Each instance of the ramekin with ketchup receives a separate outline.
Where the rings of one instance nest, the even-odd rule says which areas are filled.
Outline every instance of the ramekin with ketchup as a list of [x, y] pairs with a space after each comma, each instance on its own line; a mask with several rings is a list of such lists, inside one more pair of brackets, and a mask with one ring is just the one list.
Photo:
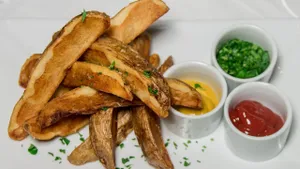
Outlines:
[[240, 158], [250, 161], [266, 161], [278, 155], [282, 149], [283, 149], [287, 139], [292, 121], [292, 108], [286, 96], [274, 86], [270, 84], [262, 82], [250, 82], [239, 86], [230, 93], [225, 103], [224, 108], [225, 134], [225, 141], [232, 152]]

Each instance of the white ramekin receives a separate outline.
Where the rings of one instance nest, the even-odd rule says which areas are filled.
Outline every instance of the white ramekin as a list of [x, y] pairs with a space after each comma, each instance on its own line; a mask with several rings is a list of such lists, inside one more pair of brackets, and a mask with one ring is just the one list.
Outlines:
[[[290, 104], [286, 96], [274, 86], [270, 84], [261, 82], [250, 82], [239, 86], [231, 92], [226, 100], [224, 107], [224, 116], [225, 136], [225, 140], [230, 150], [237, 156], [243, 159], [250, 161], [265, 161], [270, 159], [278, 155], [285, 145], [290, 129], [292, 121], [292, 109]], [[250, 136], [245, 134], [237, 129], [232, 123], [230, 119], [229, 114], [230, 109], [234, 108], [237, 104], [244, 100], [252, 100], [257, 101], [261, 103], [265, 106], [269, 108], [274, 112], [282, 116], [285, 122], [283, 126], [280, 130], [273, 134], [269, 136], [261, 137]]]
[[[220, 71], [227, 81], [229, 92], [239, 85], [244, 83], [257, 81], [268, 82], [273, 74], [273, 71], [277, 61], [278, 53], [275, 41], [273, 39], [267, 32], [255, 25], [242, 24], [240, 25], [235, 25], [223, 31], [216, 39], [213, 44], [211, 54], [211, 59], [212, 65], [216, 67]], [[260, 46], [265, 50], [269, 52], [270, 59], [270, 63], [268, 67], [264, 72], [257, 76], [252, 78], [244, 79], [237, 78], [230, 75], [225, 72], [219, 65], [217, 61], [216, 56], [217, 52], [223, 44], [230, 40], [235, 38], [251, 42]]]
[[213, 67], [204, 63], [198, 62], [184, 62], [186, 63], [177, 64], [173, 66], [165, 73], [165, 77], [176, 78], [183, 80], [194, 80], [203, 82], [209, 84], [213, 89], [216, 93], [219, 98], [219, 103], [215, 109], [208, 113], [203, 115], [186, 115], [179, 112], [175, 109], [171, 107], [169, 117], [163, 120], [168, 129], [175, 134], [181, 137], [189, 139], [194, 139], [209, 135], [211, 133], [218, 127], [220, 122], [222, 118], [223, 106], [227, 96], [227, 85], [225, 80], [223, 76]]

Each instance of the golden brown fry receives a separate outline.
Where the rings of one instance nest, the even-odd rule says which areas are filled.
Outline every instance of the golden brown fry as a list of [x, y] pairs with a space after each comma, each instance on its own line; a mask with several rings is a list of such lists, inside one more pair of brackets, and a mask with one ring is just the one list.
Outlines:
[[143, 33], [136, 38], [130, 43], [129, 42], [129, 46], [130, 46], [134, 49], [143, 57], [147, 60], [149, 60], [150, 48], [151, 42], [151, 38], [149, 33], [145, 32]]
[[171, 78], [166, 78], [166, 80], [168, 84], [170, 87], [170, 89], [172, 97], [172, 106], [181, 106], [198, 109], [201, 109], [203, 105], [202, 98], [199, 92], [195, 89], [189, 85], [177, 79]]
[[78, 15], [65, 25], [57, 38], [49, 44], [43, 53], [40, 61], [34, 70], [30, 79], [26, 90], [23, 95], [15, 106], [11, 117], [8, 129], [9, 137], [15, 140], [21, 140], [25, 138], [27, 134], [23, 127], [24, 122], [38, 115], [38, 114], [54, 93], [63, 79], [66, 71], [85, 51], [100, 35], [106, 31], [110, 24], [110, 19], [106, 14], [98, 12], [88, 12], [83, 23], [82, 20], [82, 16]]
[[119, 40], [127, 44], [130, 42], [147, 29], [150, 25], [167, 12], [168, 12], [169, 8], [167, 6], [163, 1], [159, 0], [139, 0], [141, 1], [137, 1], [130, 4], [126, 7], [122, 9], [119, 13], [114, 16], [111, 21], [111, 26], [108, 32], [109, 36]]
[[86, 86], [74, 89], [66, 93], [60, 97], [55, 98], [45, 105], [41, 112], [39, 116], [38, 123], [41, 128], [45, 128], [57, 122], [63, 118], [71, 115], [77, 114], [86, 115], [95, 113], [99, 109], [106, 107], [126, 107], [136, 105], [141, 105], [142, 103], [138, 100], [134, 100], [131, 102], [110, 94], [103, 93], [96, 91], [96, 90]]
[[[82, 128], [86, 126], [89, 122], [89, 116], [85, 115], [72, 115], [72, 116], [65, 118], [53, 125], [41, 130], [37, 127], [29, 126], [31, 127], [29, 130], [28, 126], [29, 127], [28, 123], [25, 123], [24, 128], [34, 139], [41, 140], [49, 140], [59, 136], [64, 137], [77, 132]], [[30, 125], [32, 125], [36, 124], [35, 120], [34, 122], [33, 120], [33, 124]]]
[[[82, 165], [86, 163], [98, 160], [98, 158], [95, 154], [94, 150], [91, 143], [90, 137], [88, 137], [84, 142], [74, 149], [70, 155], [68, 156], [68, 160], [71, 164], [78, 165]], [[116, 145], [119, 145], [122, 141], [126, 139], [127, 136], [131, 133], [133, 129], [132, 120], [132, 112], [131, 108], [120, 108], [122, 109], [117, 109], [118, 113], [117, 114], [117, 122], [117, 134]]]
[[[126, 45], [119, 41], [112, 38], [106, 37], [102, 37], [97, 40], [91, 47], [92, 49], [97, 50], [104, 52], [110, 62], [115, 62], [115, 67], [127, 73], [124, 78], [131, 88], [131, 91], [148, 106], [156, 113], [160, 116], [164, 118], [168, 116], [168, 112], [171, 103], [170, 94], [169, 88], [166, 82], [160, 74], [144, 59], [133, 49], [130, 46]], [[151, 77], [145, 76], [143, 72], [148, 71], [151, 73]]]
[[149, 61], [152, 66], [156, 68], [158, 67], [160, 62], [160, 58], [158, 54], [153, 54], [149, 57]]
[[86, 51], [80, 59], [83, 61], [91, 63], [100, 65], [104, 66], [108, 66], [107, 67], [111, 64], [110, 63], [107, 59], [104, 53], [96, 50], [92, 50], [90, 49]]
[[175, 65], [174, 64], [172, 56], [169, 56], [161, 66], [159, 67], [158, 71], [162, 76], [171, 66]]
[[52, 41], [53, 41], [59, 37], [60, 31], [55, 32], [52, 36]]
[[162, 169], [172, 169], [174, 168], [162, 138], [160, 124], [159, 117], [151, 111], [148, 107], [144, 106], [139, 106], [141, 107], [137, 107], [133, 108], [133, 125], [134, 131], [144, 155], [150, 165], [154, 166], [155, 168]]
[[26, 88], [29, 81], [30, 77], [41, 57], [41, 54], [33, 54], [33, 55], [29, 57], [23, 65], [20, 72], [19, 79], [19, 85], [24, 88]]
[[89, 125], [91, 143], [95, 153], [99, 160], [103, 165], [106, 169], [115, 169], [115, 151], [116, 143], [117, 123], [117, 119], [116, 112], [113, 111], [113, 107], [108, 109], [99, 111], [91, 116], [90, 121], [90, 127]]
[[68, 92], [73, 89], [71, 88], [70, 88], [60, 85], [55, 92], [52, 97], [52, 99], [58, 97], [59, 97]]
[[107, 67], [102, 66], [89, 63], [79, 62], [75, 62], [71, 68], [68, 72], [63, 82], [64, 87], [65, 86], [72, 87], [76, 87], [84, 85], [89, 86], [97, 90], [113, 94], [127, 100], [132, 100], [133, 96], [130, 90], [129, 86], [125, 85], [125, 83], [122, 78], [121, 74], [114, 70], [111, 70]]

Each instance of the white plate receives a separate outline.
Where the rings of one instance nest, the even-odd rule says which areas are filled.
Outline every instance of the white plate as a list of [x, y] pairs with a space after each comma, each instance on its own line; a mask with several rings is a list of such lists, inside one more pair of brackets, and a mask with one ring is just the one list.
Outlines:
[[[0, 84], [1, 100], [1, 116], [0, 120], [1, 152], [0, 154], [1, 168], [10, 169], [30, 168], [33, 169], [50, 169], [57, 168], [72, 169], [76, 167], [70, 164], [66, 160], [67, 155], [59, 153], [60, 148], [66, 149], [68, 155], [80, 142], [78, 134], [67, 137], [72, 141], [69, 146], [62, 145], [58, 139], [46, 142], [39, 142], [31, 139], [30, 137], [20, 142], [10, 140], [7, 134], [7, 128], [12, 109], [17, 101], [20, 97], [23, 91], [18, 85], [18, 77], [21, 66], [27, 57], [36, 52], [42, 52], [45, 47], [50, 41], [52, 33], [60, 29], [67, 20], [15, 20], [0, 20], [0, 44], [1, 48], [0, 67], [0, 76], [2, 79]], [[299, 80], [300, 66], [299, 48], [300, 40], [300, 21], [295, 20], [251, 21], [243, 21], [241, 22], [255, 24], [264, 28], [274, 36], [280, 50], [279, 63], [276, 69], [272, 82], [280, 89], [285, 92], [291, 101], [294, 112], [294, 119], [292, 128], [289, 139], [285, 148], [277, 157], [269, 161], [260, 163], [255, 163], [244, 161], [233, 155], [226, 146], [223, 137], [224, 133], [223, 128], [223, 124], [211, 135], [203, 139], [195, 140], [194, 139], [187, 149], [182, 143], [188, 142], [173, 135], [163, 127], [164, 140], [170, 139], [171, 142], [168, 147], [169, 153], [176, 168], [185, 168], [220, 169], [218, 168], [245, 169], [280, 169], [285, 168], [294, 169], [299, 168], [300, 164], [299, 156], [300, 152], [300, 133], [296, 131], [299, 125], [298, 123], [300, 118], [297, 111], [300, 110], [299, 100], [300, 78]], [[211, 47], [213, 41], [216, 35], [223, 29], [239, 21], [217, 21], [209, 22], [167, 21], [158, 23], [152, 27], [153, 41], [152, 52], [156, 52], [160, 54], [163, 60], [169, 55], [173, 55], [176, 63], [193, 60], [206, 62], [209, 63]], [[121, 158], [135, 156], [135, 159], [130, 160], [133, 169], [146, 168], [152, 168], [141, 157], [142, 153], [140, 149], [134, 146], [138, 142], [131, 139], [135, 137], [133, 132], [124, 143], [125, 147], [123, 149], [117, 148], [116, 156], [117, 167], [124, 168], [124, 166], [121, 162]], [[29, 154], [27, 150], [31, 142], [39, 148], [38, 154], [34, 156]], [[90, 169], [103, 167], [97, 161], [77, 168], [81, 168]], [[48, 155], [49, 151], [63, 158], [61, 165], [52, 156]], [[187, 157], [191, 163], [190, 167], [185, 167], [179, 162], [184, 162], [183, 157]], [[86, 137], [88, 136], [88, 130], [86, 128], [80, 132]], [[177, 151], [173, 145], [173, 141], [179, 145]], [[202, 153], [203, 146], [208, 147]], [[215, 141], [210, 141], [212, 137]], [[197, 163], [198, 159], [202, 163]]]

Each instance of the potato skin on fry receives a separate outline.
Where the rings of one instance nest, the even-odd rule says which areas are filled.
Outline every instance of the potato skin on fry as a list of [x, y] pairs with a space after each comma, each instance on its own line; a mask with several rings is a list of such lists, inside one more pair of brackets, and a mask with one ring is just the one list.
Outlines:
[[139, 54], [147, 60], [149, 60], [150, 50], [151, 42], [151, 38], [149, 33], [147, 32], [145, 32], [143, 33], [136, 38], [130, 43], [129, 44], [132, 48], [136, 50]]
[[[71, 164], [78, 165], [82, 165], [86, 163], [91, 162], [98, 160], [98, 158], [95, 154], [94, 150], [91, 143], [90, 137], [88, 137], [85, 141], [73, 150], [72, 153], [68, 156], [68, 160]], [[118, 108], [117, 111], [117, 132], [116, 145], [118, 145], [124, 140], [125, 140], [128, 135], [133, 131], [132, 116], [132, 112], [131, 108]]]
[[46, 106], [42, 109], [38, 119], [39, 127], [44, 128], [50, 126], [65, 117], [76, 114], [86, 115], [93, 114], [98, 110], [104, 107], [126, 107], [136, 105], [140, 105], [143, 103], [138, 100], [134, 100], [133, 102], [127, 101], [116, 96], [109, 94], [99, 92], [91, 88], [86, 86], [82, 86], [82, 87], [74, 89], [66, 93], [60, 97], [55, 98], [45, 105]]
[[139, 106], [141, 107], [137, 107], [133, 108], [133, 125], [134, 131], [140, 146], [149, 164], [156, 168], [161, 169], [172, 169], [174, 168], [169, 156], [168, 152], [164, 144], [161, 133], [160, 121], [158, 116], [147, 107], [145, 106]]
[[201, 109], [203, 106], [202, 98], [199, 92], [195, 89], [189, 85], [180, 80], [172, 78], [166, 78], [166, 80], [168, 84], [170, 87], [172, 98], [172, 106], [180, 106], [192, 108], [197, 109]]
[[169, 56], [161, 66], [159, 67], [158, 71], [162, 76], [171, 66], [175, 65], [174, 64], [172, 56]]
[[[142, 101], [156, 113], [160, 116], [164, 118], [168, 116], [168, 111], [171, 104], [170, 93], [169, 88], [166, 82], [160, 74], [143, 58], [133, 49], [129, 46], [119, 41], [112, 38], [106, 37], [101, 37], [89, 48], [103, 52], [104, 52], [110, 62], [115, 62], [115, 67], [123, 71], [128, 73], [124, 78], [128, 83], [131, 88], [132, 93], [134, 93]], [[144, 75], [144, 71], [151, 71], [151, 76], [150, 78]]]
[[152, 66], [156, 68], [158, 67], [160, 62], [160, 58], [158, 54], [153, 54], [149, 57], [149, 61]]
[[127, 100], [132, 100], [133, 96], [130, 90], [129, 86], [127, 86], [122, 78], [121, 74], [115, 70], [111, 70], [107, 67], [102, 66], [89, 63], [79, 62], [75, 62], [68, 72], [63, 82], [63, 85], [71, 87], [76, 87], [84, 85], [85, 86], [89, 86], [97, 90], [113, 94]]
[[106, 14], [98, 12], [87, 12], [85, 22], [82, 22], [81, 15], [78, 15], [65, 25], [57, 38], [49, 44], [43, 53], [40, 61], [34, 70], [29, 81], [27, 88], [18, 102], [15, 106], [11, 117], [8, 129], [8, 133], [11, 139], [20, 140], [24, 139], [27, 135], [23, 127], [24, 122], [36, 116], [44, 106], [51, 98], [65, 76], [65, 72], [85, 51], [98, 37], [106, 31], [110, 25], [110, 19]]
[[91, 143], [95, 153], [99, 160], [103, 165], [106, 169], [115, 169], [115, 152], [116, 142], [117, 122], [117, 118], [116, 114], [113, 109], [114, 108], [110, 108], [106, 110], [102, 110], [92, 115], [90, 119], [90, 127], [89, 125]]

